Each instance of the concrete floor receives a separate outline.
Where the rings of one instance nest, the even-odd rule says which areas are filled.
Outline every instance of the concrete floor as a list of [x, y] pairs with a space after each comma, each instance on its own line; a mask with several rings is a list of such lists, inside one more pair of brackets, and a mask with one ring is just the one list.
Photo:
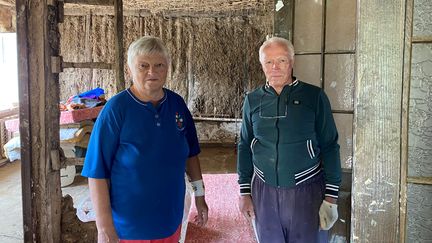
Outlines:
[[12, 162], [0, 167], [0, 237], [0, 242], [11, 243], [23, 242], [22, 214], [21, 177], [20, 170], [21, 172], [21, 163], [19, 162]]
[[[17, 243], [23, 241], [23, 237], [21, 187], [21, 161], [17, 161], [0, 166], [0, 243]], [[200, 155], [201, 165], [203, 173], [219, 174], [230, 173], [235, 173], [236, 167], [236, 156], [234, 146], [227, 147], [215, 146], [203, 146], [202, 151]], [[76, 176], [73, 184], [62, 188], [63, 195], [69, 194], [73, 197], [75, 208], [84, 199], [89, 196], [86, 177]]]

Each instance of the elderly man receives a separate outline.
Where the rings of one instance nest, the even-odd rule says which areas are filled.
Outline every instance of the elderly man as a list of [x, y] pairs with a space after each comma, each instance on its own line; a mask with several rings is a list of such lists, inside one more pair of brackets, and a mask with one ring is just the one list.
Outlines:
[[326, 242], [327, 232], [334, 224], [338, 216], [336, 204], [341, 177], [339, 146], [337, 142], [338, 135], [328, 99], [322, 89], [298, 80], [292, 77], [292, 69], [294, 62], [294, 48], [288, 40], [274, 36], [263, 43], [259, 51], [259, 56], [267, 81], [264, 85], [249, 93], [245, 98], [243, 110], [243, 120], [238, 148], [238, 168], [240, 191], [239, 207], [244, 216], [254, 221], [259, 241], [263, 243], [297, 242]]
[[133, 81], [132, 86], [111, 98], [102, 110], [94, 126], [84, 164], [82, 175], [88, 177], [91, 197], [96, 213], [96, 223], [98, 231], [98, 242], [151, 243], [178, 243], [182, 220], [185, 190], [184, 172], [189, 175], [195, 190], [195, 201], [198, 212], [196, 221], [200, 226], [206, 223], [208, 210], [204, 197], [204, 190], [198, 155], [200, 151], [194, 123], [191, 115], [183, 99], [177, 94], [163, 87], [166, 81], [170, 58], [167, 50], [161, 40], [154, 37], [146, 36], [137, 40], [130, 45], [128, 52], [128, 65]]

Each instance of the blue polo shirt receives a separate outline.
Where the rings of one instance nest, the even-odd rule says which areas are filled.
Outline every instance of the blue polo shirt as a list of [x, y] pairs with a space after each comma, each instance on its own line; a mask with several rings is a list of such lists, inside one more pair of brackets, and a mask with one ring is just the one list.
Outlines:
[[110, 179], [110, 200], [115, 228], [120, 239], [141, 240], [166, 238], [174, 233], [181, 223], [183, 213], [185, 189], [184, 179], [185, 163], [188, 158], [197, 155], [200, 151], [195, 126], [190, 113], [183, 99], [177, 94], [164, 88], [164, 97], [156, 108], [149, 102], [142, 102], [128, 89], [118, 94], [109, 100], [99, 115], [92, 131], [82, 173], [84, 177]]

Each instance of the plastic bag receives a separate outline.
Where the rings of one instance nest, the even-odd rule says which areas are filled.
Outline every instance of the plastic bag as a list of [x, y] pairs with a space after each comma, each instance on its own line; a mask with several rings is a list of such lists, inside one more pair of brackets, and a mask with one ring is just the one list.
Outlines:
[[82, 222], [86, 222], [95, 221], [96, 219], [95, 211], [94, 211], [90, 196], [88, 196], [82, 200], [79, 205], [76, 212], [77, 216]]

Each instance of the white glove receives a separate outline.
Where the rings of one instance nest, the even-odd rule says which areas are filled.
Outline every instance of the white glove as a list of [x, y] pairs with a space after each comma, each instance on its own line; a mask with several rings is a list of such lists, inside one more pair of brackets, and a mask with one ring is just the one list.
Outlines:
[[337, 221], [338, 217], [337, 204], [333, 204], [325, 200], [324, 199], [322, 204], [321, 204], [319, 212], [320, 224], [321, 229], [325, 230], [329, 230], [334, 224]]

